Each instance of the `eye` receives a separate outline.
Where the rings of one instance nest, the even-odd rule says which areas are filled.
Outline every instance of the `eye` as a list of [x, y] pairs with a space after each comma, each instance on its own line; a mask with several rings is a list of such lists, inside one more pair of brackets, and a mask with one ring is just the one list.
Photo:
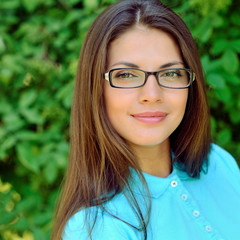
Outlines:
[[132, 73], [130, 72], [125, 72], [121, 73], [122, 72], [118, 73], [114, 76], [115, 78], [126, 79], [137, 77]]
[[139, 76], [139, 72], [138, 74], [137, 70], [121, 69], [123, 70], [114, 70], [113, 74], [113, 78], [121, 80], [129, 80], [134, 78], [138, 78]]
[[162, 76], [162, 77], [166, 77], [175, 78], [180, 77], [183, 75], [180, 73], [181, 72], [176, 70], [172, 71], [173, 70], [165, 72], [164, 72]]

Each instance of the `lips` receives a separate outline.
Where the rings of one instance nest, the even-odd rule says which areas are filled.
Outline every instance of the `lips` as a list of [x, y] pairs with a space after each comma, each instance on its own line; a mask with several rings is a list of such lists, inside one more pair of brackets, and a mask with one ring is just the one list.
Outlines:
[[168, 114], [164, 112], [160, 112], [156, 111], [158, 112], [144, 112], [130, 115], [133, 117], [133, 118], [139, 121], [144, 123], [151, 124], [159, 123], [165, 119], [167, 115]]
[[131, 116], [138, 117], [166, 117], [167, 113], [161, 112], [144, 112], [142, 113], [134, 114]]

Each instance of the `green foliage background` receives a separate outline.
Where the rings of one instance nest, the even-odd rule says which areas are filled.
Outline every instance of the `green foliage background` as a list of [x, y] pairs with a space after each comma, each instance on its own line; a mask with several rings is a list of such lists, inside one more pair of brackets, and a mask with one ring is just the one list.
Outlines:
[[[79, 52], [87, 29], [98, 14], [116, 0], [0, 0], [0, 175], [0, 239], [7, 240], [30, 239], [49, 239], [54, 204], [67, 163], [68, 153], [68, 137], [69, 119], [73, 85]], [[212, 132], [214, 141], [229, 151], [238, 161], [240, 154], [240, 72], [239, 68], [240, 46], [240, 2], [236, 0], [164, 0], [163, 2], [170, 6], [182, 17], [189, 27], [199, 47], [207, 83], [212, 115]]]

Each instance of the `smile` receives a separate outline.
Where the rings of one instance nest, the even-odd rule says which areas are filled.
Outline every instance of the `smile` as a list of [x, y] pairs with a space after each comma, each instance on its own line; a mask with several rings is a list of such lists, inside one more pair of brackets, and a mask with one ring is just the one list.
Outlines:
[[135, 119], [141, 122], [148, 124], [154, 124], [159, 123], [165, 119], [167, 115], [167, 113], [161, 112], [145, 112], [141, 113], [135, 114], [130, 115]]

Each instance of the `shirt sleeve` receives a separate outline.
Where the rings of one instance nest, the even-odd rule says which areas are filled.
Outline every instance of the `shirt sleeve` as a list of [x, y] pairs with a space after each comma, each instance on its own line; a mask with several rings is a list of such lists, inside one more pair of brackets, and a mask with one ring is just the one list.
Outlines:
[[[132, 227], [121, 221], [107, 214], [98, 214], [93, 230], [91, 235], [93, 240], [131, 240], [135, 240], [140, 239], [136, 235]], [[88, 227], [85, 221], [85, 214], [83, 209], [71, 217], [67, 223], [63, 232], [62, 239], [65, 240], [89, 240], [90, 238], [88, 232]]]
[[239, 167], [236, 161], [232, 156], [232, 155], [228, 153], [228, 152], [217, 145], [213, 144], [212, 143], [212, 147], [209, 160], [210, 159], [213, 160], [214, 158], [214, 162], [212, 164], [210, 161], [210, 166], [211, 164], [215, 166], [211, 166], [218, 169], [215, 170], [222, 172], [223, 172], [234, 182], [240, 184], [240, 172]]

